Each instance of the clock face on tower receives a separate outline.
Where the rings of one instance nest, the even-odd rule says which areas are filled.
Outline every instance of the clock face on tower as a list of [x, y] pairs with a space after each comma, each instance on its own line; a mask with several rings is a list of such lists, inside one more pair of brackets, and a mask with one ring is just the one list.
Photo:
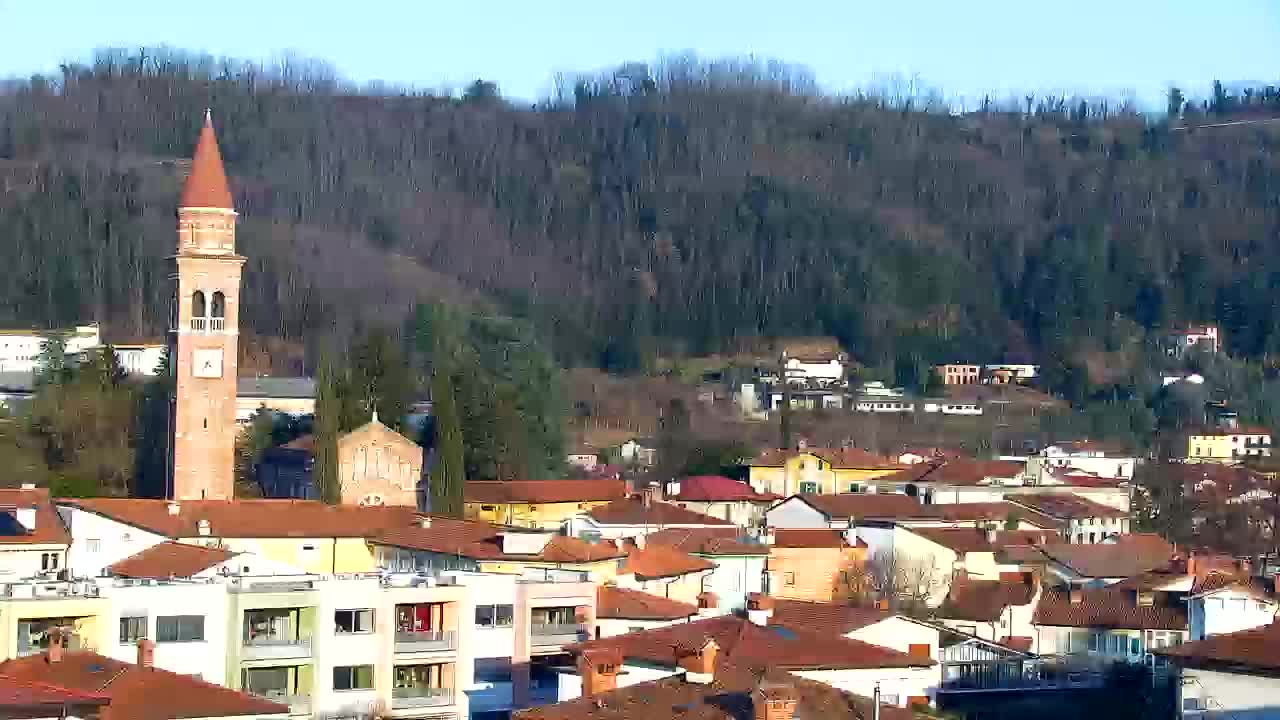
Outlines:
[[222, 377], [223, 360], [222, 349], [215, 348], [213, 349], [195, 349], [193, 355], [193, 376], [199, 378], [218, 378]]

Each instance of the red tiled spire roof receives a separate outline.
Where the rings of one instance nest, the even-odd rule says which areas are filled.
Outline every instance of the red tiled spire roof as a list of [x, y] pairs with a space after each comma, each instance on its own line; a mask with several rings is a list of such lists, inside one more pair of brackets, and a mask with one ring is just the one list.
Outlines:
[[233, 209], [233, 203], [211, 119], [211, 114], [206, 110], [205, 123], [200, 133], [191, 163], [190, 172], [183, 189], [178, 207], [197, 207]]

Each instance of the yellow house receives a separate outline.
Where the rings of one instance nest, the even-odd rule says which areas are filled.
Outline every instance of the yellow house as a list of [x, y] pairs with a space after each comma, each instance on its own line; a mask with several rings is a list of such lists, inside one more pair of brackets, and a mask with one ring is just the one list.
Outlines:
[[833, 494], [851, 492], [851, 486], [902, 470], [904, 466], [883, 457], [855, 448], [843, 449], [803, 448], [795, 450], [778, 449], [767, 451], [749, 464], [749, 480], [752, 487], [759, 493], [771, 493], [786, 497], [799, 493]]
[[583, 480], [470, 481], [464, 484], [464, 512], [467, 519], [509, 526], [557, 530], [571, 517], [593, 508], [627, 496], [626, 484], [621, 480], [589, 479]]
[[70, 632], [70, 648], [75, 649], [93, 649], [105, 647], [110, 639], [107, 619], [109, 600], [84, 594], [79, 595], [67, 594], [63, 584], [48, 593], [42, 585], [33, 583], [11, 585], [12, 591], [0, 600], [0, 649], [5, 659], [36, 653], [47, 649], [50, 631], [57, 629]]
[[1186, 460], [1191, 462], [1237, 463], [1245, 460], [1271, 456], [1271, 432], [1265, 428], [1247, 427], [1193, 430], [1188, 434]]
[[115, 562], [166, 540], [224, 548], [238, 552], [247, 552], [315, 574], [358, 573], [377, 571], [377, 557], [365, 539], [390, 529], [412, 526], [420, 514], [413, 507], [333, 505], [304, 500], [197, 500], [177, 501], [113, 498], [62, 499], [59, 504], [72, 511], [67, 515], [73, 536], [72, 559], [79, 571], [92, 575]]

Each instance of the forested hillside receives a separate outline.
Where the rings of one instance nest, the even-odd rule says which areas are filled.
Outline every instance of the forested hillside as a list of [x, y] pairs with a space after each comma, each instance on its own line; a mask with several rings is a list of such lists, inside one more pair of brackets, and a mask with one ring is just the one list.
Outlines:
[[614, 75], [577, 82], [538, 107], [514, 106], [482, 82], [457, 98], [350, 88], [315, 64], [267, 69], [158, 51], [101, 53], [91, 65], [66, 65], [61, 75], [13, 82], [0, 91], [0, 237], [7, 272], [0, 276], [0, 324], [54, 326], [97, 317], [119, 335], [156, 335], [164, 325], [176, 192], [205, 107], [212, 107], [242, 220], [239, 245], [248, 257], [243, 318], [256, 334], [302, 341], [372, 323], [399, 323], [416, 300], [438, 299], [494, 305], [539, 322], [565, 363], [638, 366], [652, 350], [700, 352], [724, 348], [743, 335], [834, 334], [865, 363], [888, 364], [899, 358], [977, 360], [1106, 350], [1119, 322], [1130, 329], [1201, 320], [1221, 323], [1231, 352], [1256, 357], [1280, 350], [1280, 123], [1198, 128], [1207, 124], [1280, 115], [1280, 94], [1271, 88], [1189, 104], [1184, 112], [1152, 119], [1105, 104], [1030, 98], [1025, 105], [959, 115], [883, 98], [822, 98], [802, 72], [777, 67], [627, 66]]

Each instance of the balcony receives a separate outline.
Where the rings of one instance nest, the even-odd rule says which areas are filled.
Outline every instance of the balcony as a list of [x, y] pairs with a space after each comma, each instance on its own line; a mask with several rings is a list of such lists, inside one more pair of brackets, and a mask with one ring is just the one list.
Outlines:
[[192, 317], [190, 321], [191, 330], [197, 332], [222, 332], [225, 328], [225, 317]]
[[303, 695], [290, 695], [283, 691], [266, 691], [254, 694], [265, 699], [288, 706], [290, 715], [310, 716], [311, 712], [311, 697]]
[[587, 640], [588, 636], [586, 626], [582, 624], [535, 624], [531, 627], [532, 645], [537, 647], [565, 645]]
[[242, 648], [242, 657], [246, 660], [262, 660], [308, 658], [312, 655], [311, 638], [294, 638], [267, 636], [260, 636], [244, 640]]
[[410, 653], [451, 651], [457, 649], [457, 639], [455, 631], [435, 631], [415, 632], [399, 631], [395, 633], [394, 648], [395, 653]]
[[404, 687], [402, 688], [394, 688], [392, 694], [392, 709], [401, 709], [448, 706], [454, 704], [454, 694], [452, 689], [446, 688], [420, 687]]

